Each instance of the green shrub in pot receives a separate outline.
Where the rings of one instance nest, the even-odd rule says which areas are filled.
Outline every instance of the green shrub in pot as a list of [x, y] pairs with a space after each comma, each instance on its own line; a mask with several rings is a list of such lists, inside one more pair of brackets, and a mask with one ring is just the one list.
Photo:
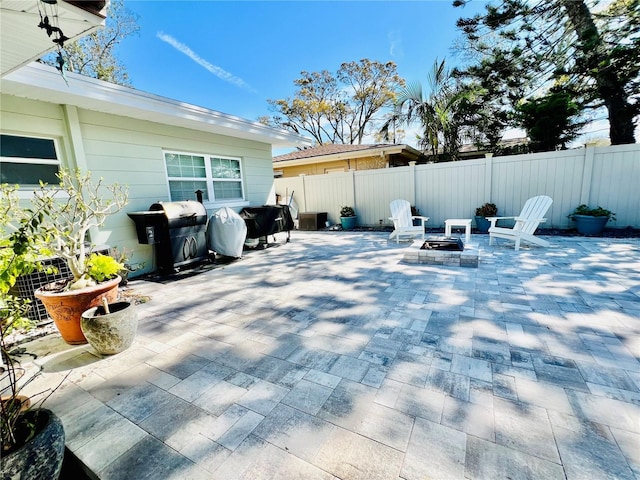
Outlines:
[[0, 458], [2, 478], [58, 478], [64, 457], [65, 438], [62, 424], [54, 413], [41, 406], [46, 397], [34, 401], [34, 397], [23, 395], [24, 387], [37, 377], [37, 372], [21, 366], [8, 344], [8, 338], [14, 329], [27, 327], [30, 322], [26, 316], [30, 301], [10, 294], [18, 277], [42, 268], [37, 259], [41, 255], [48, 253], [45, 246], [50, 237], [50, 232], [43, 226], [42, 221], [46, 212], [22, 208], [17, 194], [18, 187], [1, 184], [0, 189], [0, 274], [0, 433], [1, 445]]
[[340, 219], [343, 230], [351, 230], [355, 227], [356, 221], [356, 217], [355, 210], [350, 206], [342, 206], [340, 212]]
[[567, 216], [576, 223], [576, 230], [583, 235], [598, 235], [602, 233], [608, 221], [616, 219], [615, 214], [611, 211], [600, 206], [592, 208], [585, 204], [581, 204], [570, 214]]
[[481, 233], [487, 233], [490, 226], [490, 222], [486, 217], [493, 217], [497, 216], [498, 212], [497, 206], [493, 203], [486, 203], [479, 207], [475, 209], [475, 220], [478, 232]]

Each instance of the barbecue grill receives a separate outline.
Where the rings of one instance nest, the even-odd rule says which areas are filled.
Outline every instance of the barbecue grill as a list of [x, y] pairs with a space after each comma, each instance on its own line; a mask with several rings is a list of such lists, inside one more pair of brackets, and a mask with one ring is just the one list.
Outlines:
[[294, 227], [294, 223], [288, 205], [266, 205], [258, 207], [246, 207], [240, 212], [240, 216], [244, 219], [247, 226], [247, 238], [252, 239], [265, 238], [269, 235], [273, 235], [278, 232], [287, 231], [287, 243], [290, 239], [290, 232]]
[[205, 207], [199, 202], [190, 200], [175, 202], [158, 202], [151, 205], [148, 211], [131, 212], [127, 214], [136, 224], [136, 228], [139, 244], [155, 244], [155, 253], [158, 270], [162, 273], [172, 273], [180, 268], [198, 263], [208, 258], [208, 250], [206, 236], [207, 213]]

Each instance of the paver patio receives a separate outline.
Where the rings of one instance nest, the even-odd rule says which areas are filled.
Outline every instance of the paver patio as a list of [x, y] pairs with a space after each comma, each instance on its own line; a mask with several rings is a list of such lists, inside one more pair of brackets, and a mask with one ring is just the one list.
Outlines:
[[45, 372], [29, 387], [34, 393], [69, 376], [45, 404], [64, 420], [68, 448], [100, 479], [397, 479], [551, 479], [640, 478], [640, 240], [549, 236], [552, 248], [526, 247], [516, 252], [504, 242], [489, 247], [487, 236], [472, 236], [480, 251], [479, 269], [400, 263], [405, 245], [387, 241], [387, 233], [324, 233], [292, 232], [292, 242], [249, 254], [239, 262], [167, 283], [134, 281], [129, 286], [152, 300], [138, 306], [140, 322], [137, 339], [128, 351], [102, 359], [88, 346], [70, 347], [54, 336], [30, 344]]

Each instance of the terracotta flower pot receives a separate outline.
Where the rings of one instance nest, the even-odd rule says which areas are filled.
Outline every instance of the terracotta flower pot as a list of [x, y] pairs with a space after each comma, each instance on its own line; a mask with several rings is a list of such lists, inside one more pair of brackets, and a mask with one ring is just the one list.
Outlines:
[[34, 294], [44, 305], [49, 315], [54, 321], [64, 341], [71, 345], [87, 343], [80, 324], [82, 313], [92, 307], [101, 305], [103, 296], [109, 303], [116, 302], [121, 277], [117, 276], [113, 279], [106, 281], [94, 286], [72, 291], [56, 292], [47, 291], [46, 286], [38, 289]]
[[28, 411], [31, 405], [31, 399], [24, 395], [17, 395], [14, 397], [8, 395], [0, 397], [0, 402], [5, 403], [4, 408], [9, 408], [5, 405], [9, 402], [18, 402], [20, 405], [20, 412], [24, 412]]

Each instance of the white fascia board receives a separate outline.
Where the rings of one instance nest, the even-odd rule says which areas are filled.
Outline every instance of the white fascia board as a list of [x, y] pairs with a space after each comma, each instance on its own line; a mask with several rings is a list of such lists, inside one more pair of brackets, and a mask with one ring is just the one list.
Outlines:
[[66, 72], [67, 84], [60, 74], [55, 68], [37, 63], [32, 63], [2, 78], [0, 85], [0, 90], [4, 93], [51, 103], [73, 105], [79, 108], [169, 125], [270, 144], [277, 147], [310, 145], [312, 140], [297, 134], [266, 126], [260, 123], [152, 94], [85, 76]]

